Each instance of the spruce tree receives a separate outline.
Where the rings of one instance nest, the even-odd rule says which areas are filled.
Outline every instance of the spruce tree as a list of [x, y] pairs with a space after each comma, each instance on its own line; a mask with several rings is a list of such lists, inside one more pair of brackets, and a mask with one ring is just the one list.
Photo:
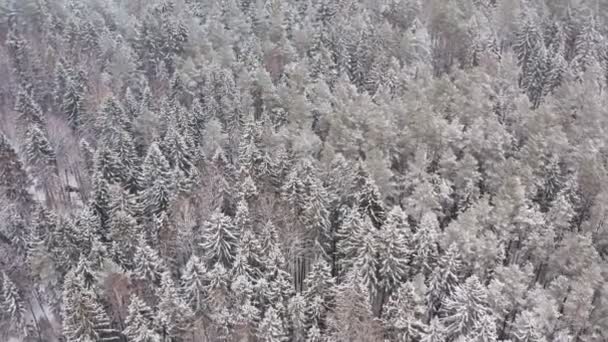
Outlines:
[[400, 207], [395, 207], [389, 214], [385, 226], [378, 233], [379, 269], [379, 274], [383, 289], [389, 294], [393, 290], [397, 288], [401, 281], [403, 281], [408, 274], [411, 251], [410, 252], [409, 234], [411, 234], [406, 217]]
[[157, 291], [157, 296], [159, 299], [157, 306], [156, 324], [161, 330], [161, 335], [165, 339], [177, 339], [183, 331], [187, 331], [187, 326], [193, 315], [186, 303], [183, 300], [175, 284], [169, 271], [164, 271], [161, 276], [160, 288]]
[[284, 324], [283, 318], [279, 314], [277, 310], [273, 307], [269, 307], [264, 314], [264, 316], [258, 327], [257, 332], [257, 336], [260, 341], [267, 342], [282, 342], [287, 340], [287, 333]]
[[143, 209], [143, 213], [149, 217], [160, 213], [167, 210], [171, 202], [174, 195], [174, 182], [173, 175], [168, 162], [160, 150], [157, 143], [152, 143], [149, 148], [143, 163], [141, 172], [142, 176], [139, 184], [142, 188], [139, 199], [141, 205]]
[[8, 200], [13, 201], [22, 205], [29, 205], [32, 200], [30, 193], [28, 192], [31, 182], [23, 165], [16, 152], [5, 135], [0, 132], [0, 193], [4, 194]]
[[83, 124], [84, 104], [84, 96], [82, 86], [77, 83], [79, 81], [72, 79], [68, 79], [66, 88], [61, 100], [61, 109], [71, 128], [76, 129]]
[[70, 272], [66, 277], [64, 284], [62, 310], [61, 312], [63, 320], [63, 333], [67, 342], [94, 341], [115, 341], [119, 340], [119, 336], [115, 330], [111, 328], [110, 320], [105, 311], [98, 301], [97, 297], [92, 290], [85, 287], [84, 280], [81, 275]]
[[431, 271], [437, 261], [438, 251], [438, 224], [436, 216], [432, 213], [426, 213], [423, 216], [412, 238], [412, 245], [416, 248], [413, 255], [413, 265], [419, 270], [426, 273]]
[[426, 329], [426, 331], [422, 333], [421, 342], [446, 342], [447, 340], [446, 335], [445, 328], [440, 322], [437, 318], [433, 318], [430, 322], [429, 326]]
[[461, 263], [458, 251], [455, 245], [451, 245], [445, 254], [441, 256], [437, 266], [433, 271], [430, 277], [427, 294], [428, 310], [428, 317], [433, 317], [438, 313], [444, 299], [452, 295], [459, 283], [459, 275], [462, 271], [461, 267]]
[[181, 280], [181, 289], [185, 302], [191, 307], [195, 314], [199, 315], [202, 314], [205, 307], [206, 292], [205, 291], [207, 273], [207, 269], [202, 261], [196, 255], [192, 255], [188, 261], [182, 273]]
[[153, 321], [153, 311], [136, 295], [131, 295], [131, 301], [128, 307], [128, 312], [123, 333], [129, 341], [138, 342], [158, 342], [162, 341], [160, 335], [155, 331], [155, 327]]
[[201, 244], [200, 246], [204, 254], [204, 258], [208, 265], [211, 266], [216, 263], [220, 263], [229, 268], [235, 256], [235, 249], [238, 237], [235, 227], [231, 219], [223, 214], [217, 209], [205, 223], [202, 228]]
[[158, 252], [148, 245], [144, 236], [139, 235], [139, 243], [136, 249], [133, 262], [135, 276], [140, 280], [153, 283], [160, 280], [160, 276], [164, 270], [164, 265], [158, 254]]
[[414, 284], [410, 281], [401, 285], [396, 291], [392, 292], [388, 300], [383, 309], [382, 315], [382, 319], [389, 335], [396, 340], [403, 340], [408, 341], [418, 339], [425, 331], [424, 317], [425, 313], [424, 299], [417, 291]]
[[360, 211], [368, 216], [375, 227], [378, 228], [383, 224], [386, 218], [386, 214], [378, 188], [367, 169], [360, 161], [356, 175], [354, 192], [355, 190], [356, 202], [358, 203]]
[[0, 294], [0, 298], [2, 305], [2, 313], [7, 316], [10, 324], [9, 327], [9, 331], [15, 333], [19, 336], [27, 336], [27, 328], [25, 312], [25, 305], [16, 285], [13, 282], [6, 273], [3, 273], [3, 280]]
[[54, 150], [48, 139], [46, 132], [38, 126], [33, 124], [30, 124], [26, 131], [25, 136], [24, 148], [27, 164], [32, 167], [37, 176], [42, 177], [48, 175], [56, 170], [56, 155]]
[[489, 301], [487, 289], [482, 285], [477, 277], [474, 275], [466, 279], [464, 283], [456, 287], [452, 295], [444, 299], [442, 308], [443, 314], [441, 320], [446, 329], [446, 335], [449, 337], [454, 337], [460, 334], [465, 335], [475, 329], [475, 325], [479, 323], [484, 316], [493, 314], [488, 302]]

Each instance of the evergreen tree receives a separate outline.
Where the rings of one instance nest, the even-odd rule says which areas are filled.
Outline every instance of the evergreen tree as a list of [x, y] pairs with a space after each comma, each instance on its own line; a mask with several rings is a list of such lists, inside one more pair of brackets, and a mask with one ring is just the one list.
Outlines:
[[95, 152], [93, 162], [94, 169], [92, 173], [95, 175], [97, 172], [97, 176], [103, 178], [107, 182], [112, 184], [120, 181], [120, 171], [122, 167], [117, 155], [106, 145], [101, 145], [103, 146], [99, 146]]
[[442, 255], [437, 266], [432, 273], [429, 282], [427, 295], [428, 309], [428, 317], [433, 317], [438, 313], [444, 299], [451, 296], [459, 284], [459, 274], [461, 274], [461, 263], [459, 259], [459, 255], [455, 245], [451, 245], [444, 255]]
[[[187, 175], [194, 171], [194, 157], [191, 152], [193, 146], [192, 137], [188, 137], [187, 132], [183, 129], [177, 127], [177, 119], [169, 115], [171, 119], [164, 137], [160, 146], [165, 153], [169, 162], [171, 168], [178, 168]], [[182, 115], [180, 110], [176, 110], [177, 113], [173, 113], [173, 116], [180, 116]]]
[[142, 166], [142, 176], [139, 184], [142, 188], [139, 200], [145, 214], [149, 217], [160, 213], [167, 210], [174, 195], [174, 182], [169, 164], [159, 148], [158, 144], [153, 143], [149, 148]]
[[423, 299], [417, 292], [413, 283], [407, 282], [400, 286], [397, 290], [392, 293], [384, 307], [382, 314], [382, 319], [386, 327], [387, 334], [397, 340], [403, 340], [408, 341], [416, 339], [424, 332], [425, 326], [422, 320], [424, 313]]
[[296, 294], [295, 296], [290, 299], [288, 304], [287, 311], [289, 315], [290, 329], [292, 338], [296, 341], [304, 341], [306, 324], [307, 319], [306, 304], [304, 297], [300, 294]]
[[426, 213], [422, 218], [418, 227], [412, 237], [412, 245], [416, 248], [413, 255], [413, 266], [426, 273], [433, 269], [435, 263], [438, 255], [437, 237], [438, 233], [438, 223], [435, 215], [431, 213]]
[[409, 249], [410, 245], [408, 240], [408, 236], [410, 232], [406, 217], [402, 210], [398, 207], [394, 207], [389, 214], [385, 226], [378, 232], [379, 274], [383, 289], [389, 293], [396, 288], [407, 275], [409, 270], [409, 258], [412, 253]]
[[144, 236], [139, 236], [139, 243], [136, 249], [133, 262], [134, 266], [134, 272], [137, 278], [143, 281], [154, 282], [158, 281], [164, 270], [164, 266], [158, 254], [158, 252], [148, 245]]
[[371, 230], [359, 238], [362, 239], [356, 252], [356, 256], [353, 262], [353, 269], [358, 275], [360, 281], [367, 286], [370, 295], [375, 296], [378, 289], [378, 279], [377, 275], [378, 267], [378, 259], [377, 261], [378, 248], [376, 236]]
[[382, 198], [377, 187], [377, 186], [364, 165], [360, 161], [355, 180], [355, 191], [356, 200], [362, 213], [368, 215], [376, 228], [379, 228], [384, 222], [386, 218], [386, 213], [382, 202]]
[[118, 100], [115, 97], [111, 96], [104, 101], [98, 114], [96, 117], [95, 127], [98, 134], [98, 139], [109, 146], [117, 139], [117, 135], [123, 130], [132, 134], [133, 130], [131, 121], [124, 111]]
[[107, 237], [111, 206], [111, 200], [110, 187], [106, 179], [102, 177], [100, 173], [95, 173], [93, 176], [93, 194], [92, 203], [95, 210], [96, 216], [99, 218], [102, 230], [101, 229], [100, 233], [104, 234], [104, 239], [108, 238]]
[[257, 336], [260, 341], [269, 342], [279, 342], [287, 340], [287, 333], [283, 322], [283, 318], [279, 316], [279, 314], [275, 308], [271, 306], [266, 311], [263, 318], [258, 327]]
[[254, 285], [248, 277], [241, 275], [239, 275], [232, 281], [231, 288], [233, 299], [231, 319], [231, 324], [235, 327], [235, 331], [239, 331], [246, 336], [250, 336], [254, 335], [255, 324], [260, 320], [260, 312], [254, 302]]
[[71, 272], [66, 277], [64, 283], [62, 313], [63, 323], [63, 334], [68, 342], [91, 341], [118, 341], [119, 337], [116, 332], [111, 327], [110, 321], [107, 314], [99, 303], [97, 297], [91, 289], [87, 289], [84, 284], [84, 280], [81, 275]]
[[421, 342], [443, 342], [447, 341], [446, 336], [445, 329], [442, 325], [437, 318], [431, 319], [431, 321], [427, 329], [422, 335]]
[[140, 342], [160, 342], [161, 338], [155, 331], [152, 318], [153, 314], [151, 309], [137, 296], [133, 295], [130, 303], [128, 307], [128, 314], [125, 323], [126, 327], [123, 332], [129, 341]]
[[242, 274], [248, 276], [251, 281], [261, 278], [263, 263], [265, 256], [262, 250], [262, 246], [257, 236], [253, 232], [252, 230], [243, 230], [239, 235], [239, 240], [236, 248], [235, 259], [233, 267], [233, 274], [237, 275]]
[[223, 214], [217, 209], [212, 215], [209, 220], [205, 222], [202, 228], [201, 244], [200, 246], [204, 254], [204, 258], [208, 265], [212, 265], [218, 262], [223, 264], [225, 267], [229, 267], [234, 259], [235, 255], [235, 249], [238, 237], [235, 227], [231, 219]]
[[25, 149], [26, 160], [27, 164], [35, 170], [35, 174], [39, 176], [45, 176], [56, 170], [56, 153], [48, 140], [46, 132], [36, 125], [31, 124], [28, 128], [25, 134], [24, 151]]
[[69, 67], [66, 67], [66, 61], [61, 59], [56, 62], [54, 70], [54, 74], [53, 85], [54, 86], [53, 99], [57, 107], [60, 108], [63, 101], [64, 95], [68, 86], [71, 71]]
[[196, 255], [192, 255], [188, 261], [182, 273], [181, 282], [181, 287], [184, 299], [189, 306], [193, 309], [195, 314], [201, 314], [205, 306], [205, 301], [206, 295], [205, 291], [207, 270], [203, 262]]
[[229, 290], [229, 283], [228, 285], [229, 278], [228, 273], [221, 263], [216, 263], [206, 275], [206, 286], [204, 291], [207, 295], [206, 300], [206, 305], [210, 308], [212, 313], [216, 319], [223, 319], [224, 310], [227, 310]]
[[328, 312], [333, 306], [333, 293], [335, 284], [335, 280], [331, 275], [331, 269], [325, 260], [319, 258], [312, 266], [311, 270], [307, 275], [304, 281], [305, 288], [304, 295], [306, 301], [308, 322], [311, 330], [313, 327], [322, 328], [318, 325], [324, 324]]
[[136, 242], [140, 233], [140, 228], [135, 218], [135, 203], [132, 195], [122, 188], [114, 188], [111, 194], [110, 213], [110, 218], [108, 223], [109, 229], [109, 236], [114, 244], [114, 254], [121, 265], [131, 265], [135, 251]]
[[61, 109], [71, 127], [76, 130], [82, 124], [84, 111], [84, 96], [82, 86], [77, 83], [78, 80], [68, 79], [65, 91], [63, 94], [61, 101]]
[[596, 59], [596, 48], [595, 50], [596, 43], [599, 38], [595, 26], [595, 20], [592, 18], [586, 18], [580, 28], [579, 32], [575, 38], [573, 56], [571, 62], [571, 67], [576, 74], [580, 75], [588, 68], [590, 64], [595, 63]]
[[31, 184], [31, 182], [17, 154], [5, 135], [0, 133], [0, 192], [9, 200], [24, 205], [28, 205], [32, 200], [31, 196], [28, 191]]
[[459, 333], [465, 335], [474, 330], [476, 324], [480, 323], [481, 319], [488, 315], [492, 314], [488, 301], [488, 293], [486, 288], [480, 283], [478, 278], [473, 275], [455, 289], [453, 294], [445, 299], [443, 303], [443, 308], [444, 316], [441, 320], [445, 327], [447, 336], [457, 336]]
[[138, 167], [139, 161], [133, 137], [130, 133], [125, 130], [120, 130], [116, 136], [111, 146], [114, 170], [117, 181], [118, 180], [127, 188], [131, 191], [135, 191], [139, 190], [138, 177], [139, 169]]
[[339, 340], [346, 340], [355, 341], [367, 338], [373, 338], [372, 311], [368, 289], [366, 285], [362, 283], [355, 272], [351, 272], [345, 276], [344, 280], [337, 288], [335, 301], [336, 305], [328, 322], [332, 338]]
[[156, 324], [161, 330], [164, 339], [171, 338], [171, 339], [178, 338], [182, 331], [186, 331], [188, 322], [192, 317], [192, 313], [186, 304], [182, 299], [180, 295], [169, 271], [164, 271], [161, 277], [160, 287], [157, 291], [157, 296], [159, 300], [157, 307]]
[[225, 153], [222, 149], [218, 148], [213, 156], [212, 161], [214, 173], [210, 180], [213, 188], [214, 203], [215, 207], [219, 207], [224, 214], [230, 215], [234, 213], [234, 207], [236, 204], [236, 198], [235, 194], [238, 192], [234, 188], [236, 184], [236, 172], [232, 164], [230, 164]]
[[2, 300], [2, 311], [8, 318], [10, 323], [9, 327], [9, 331], [15, 333], [19, 336], [27, 336], [27, 329], [25, 311], [25, 304], [16, 286], [6, 273], [3, 273], [2, 291], [0, 293], [0, 300]]

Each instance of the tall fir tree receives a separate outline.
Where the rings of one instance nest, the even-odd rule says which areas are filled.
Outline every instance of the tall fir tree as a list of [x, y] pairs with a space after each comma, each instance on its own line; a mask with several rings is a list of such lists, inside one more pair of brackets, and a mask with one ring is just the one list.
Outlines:
[[218, 209], [211, 215], [210, 219], [203, 224], [201, 238], [202, 241], [200, 246], [204, 254], [204, 258], [208, 265], [211, 266], [216, 263], [222, 263], [227, 269], [232, 263], [235, 256], [235, 249], [238, 237], [235, 227], [230, 217], [224, 215]]

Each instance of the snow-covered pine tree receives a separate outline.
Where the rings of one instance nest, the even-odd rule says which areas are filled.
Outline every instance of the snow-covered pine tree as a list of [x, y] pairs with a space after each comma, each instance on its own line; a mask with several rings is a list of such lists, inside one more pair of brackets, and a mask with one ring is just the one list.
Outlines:
[[463, 284], [457, 286], [451, 296], [444, 299], [442, 307], [442, 318], [440, 319], [446, 330], [446, 337], [453, 338], [459, 335], [466, 335], [475, 329], [476, 324], [479, 324], [480, 320], [486, 316], [493, 314], [489, 305], [488, 290], [480, 282], [477, 276], [473, 275], [465, 280]]
[[356, 209], [344, 209], [348, 212], [342, 213], [343, 217], [338, 228], [337, 233], [339, 239], [336, 244], [336, 254], [338, 265], [334, 265], [334, 267], [338, 266], [340, 271], [344, 273], [349, 271], [357, 257], [357, 253], [363, 240], [362, 239], [367, 233], [372, 234], [374, 227], [369, 219], [365, 220]]
[[95, 118], [95, 128], [98, 135], [98, 139], [102, 142], [110, 146], [116, 138], [117, 135], [122, 129], [132, 134], [133, 130], [131, 119], [126, 114], [117, 98], [110, 96], [104, 101], [98, 114]]
[[231, 215], [234, 213], [236, 202], [236, 197], [237, 191], [235, 190], [236, 182], [236, 171], [233, 166], [228, 160], [226, 154], [222, 149], [218, 147], [211, 161], [214, 173], [211, 178], [214, 200], [214, 206], [219, 207], [224, 214]]
[[67, 81], [66, 88], [61, 99], [61, 109], [65, 117], [72, 129], [76, 129], [83, 124], [84, 106], [84, 102], [83, 85], [78, 84], [78, 79], [68, 78]]
[[230, 217], [225, 215], [218, 209], [212, 213], [210, 218], [203, 225], [201, 235], [201, 241], [200, 248], [204, 254], [203, 257], [206, 263], [211, 267], [216, 263], [221, 263], [225, 268], [229, 268], [234, 260], [238, 238], [236, 229]]
[[139, 241], [135, 253], [133, 262], [134, 266], [134, 273], [137, 278], [145, 282], [150, 282], [154, 283], [158, 281], [165, 268], [163, 263], [156, 250], [149, 246], [146, 241], [145, 235], [140, 235], [138, 239]]
[[93, 164], [94, 168], [92, 171], [93, 175], [97, 174], [102, 177], [109, 183], [113, 184], [120, 181], [120, 174], [122, 166], [120, 161], [118, 157], [115, 152], [111, 150], [109, 146], [101, 145], [96, 150], [94, 154], [93, 160]]
[[233, 265], [232, 272], [234, 276], [241, 275], [245, 275], [252, 281], [260, 278], [262, 274], [263, 262], [265, 256], [262, 251], [262, 247], [260, 242], [252, 230], [245, 230], [240, 232], [239, 239], [236, 247], [235, 258]]
[[458, 250], [456, 246], [452, 244], [439, 260], [438, 264], [432, 273], [429, 279], [428, 290], [426, 295], [428, 304], [427, 317], [431, 318], [436, 316], [440, 309], [444, 299], [451, 296], [460, 282], [459, 278], [462, 271], [460, 258]]
[[358, 166], [358, 168], [355, 179], [355, 184], [352, 190], [355, 191], [356, 202], [357, 202], [362, 213], [368, 216], [375, 227], [378, 228], [382, 226], [386, 218], [386, 214], [382, 200], [381, 194], [379, 192], [378, 188], [366, 167], [361, 160]]
[[34, 174], [39, 177], [43, 177], [48, 175], [56, 170], [56, 155], [52, 146], [48, 140], [47, 133], [39, 126], [34, 124], [30, 124], [25, 133], [24, 150], [26, 158], [26, 163], [34, 170]]
[[284, 322], [284, 318], [280, 316], [280, 312], [271, 305], [266, 311], [257, 329], [257, 336], [259, 341], [268, 342], [282, 342], [287, 341], [288, 337]]
[[207, 272], [208, 272], [203, 262], [196, 255], [192, 255], [188, 261], [182, 273], [181, 280], [181, 292], [185, 301], [193, 310], [194, 314], [198, 315], [202, 314], [205, 307], [206, 292], [205, 291]]
[[260, 320], [261, 320], [260, 311], [256, 306], [254, 300], [254, 285], [250, 279], [244, 275], [239, 275], [232, 279], [231, 288], [232, 298], [230, 323], [234, 326], [235, 332], [240, 336], [250, 337], [255, 335], [255, 327]]
[[123, 333], [129, 341], [138, 342], [161, 342], [162, 340], [159, 334], [155, 330], [155, 326], [153, 322], [153, 312], [147, 304], [136, 295], [131, 295], [131, 301], [128, 307], [128, 313], [125, 322], [125, 328]]
[[596, 46], [599, 36], [596, 27], [596, 23], [594, 18], [590, 17], [584, 19], [574, 42], [574, 49], [572, 59], [570, 63], [573, 71], [579, 78], [591, 63], [596, 63], [597, 59], [596, 60], [597, 53]]
[[140, 233], [140, 228], [135, 218], [136, 212], [136, 205], [134, 196], [130, 194], [127, 190], [120, 187], [114, 187], [111, 191], [110, 202], [109, 236], [115, 245], [114, 255], [118, 260], [120, 265], [129, 265], [132, 263], [135, 250], [136, 242]]
[[293, 340], [299, 342], [304, 340], [306, 336], [307, 310], [306, 302], [304, 296], [298, 293], [290, 299], [287, 308], [289, 319], [289, 328], [290, 334]]
[[21, 295], [19, 292], [17, 287], [13, 281], [9, 278], [7, 274], [3, 272], [3, 277], [2, 286], [0, 289], [0, 299], [2, 304], [2, 308], [1, 312], [8, 318], [9, 322], [8, 328], [9, 332], [17, 334], [17, 336], [23, 337], [27, 336], [27, 322], [25, 310], [25, 304]]
[[437, 318], [433, 318], [430, 323], [426, 330], [422, 333], [421, 342], [446, 342], [447, 340], [446, 335], [445, 328]]
[[142, 189], [139, 195], [139, 202], [143, 209], [143, 213], [149, 217], [167, 210], [173, 198], [175, 190], [175, 186], [172, 172], [169, 163], [161, 151], [157, 143], [152, 143], [149, 148], [143, 163], [141, 173], [141, 177], [139, 184]]
[[204, 291], [206, 294], [206, 305], [211, 311], [212, 319], [224, 319], [223, 314], [228, 308], [229, 298], [229, 282], [230, 278], [228, 273], [221, 263], [216, 263], [208, 272], [206, 275], [206, 285]]
[[193, 316], [192, 312], [181, 296], [169, 271], [164, 271], [161, 276], [160, 288], [157, 291], [157, 296], [159, 299], [157, 306], [156, 320], [155, 318], [156, 325], [159, 329], [164, 340], [171, 339], [178, 339], [184, 332], [188, 331], [188, 325]]
[[101, 229], [99, 232], [107, 239], [108, 229], [111, 207], [110, 186], [104, 177], [99, 172], [93, 173], [93, 184], [91, 204], [95, 210], [96, 215], [99, 219], [101, 225]]
[[286, 318], [285, 311], [288, 301], [294, 294], [294, 284], [291, 275], [287, 270], [287, 264], [283, 253], [278, 245], [274, 245], [274, 248], [270, 248], [266, 258], [264, 258], [264, 269], [263, 278], [267, 285], [266, 291], [260, 293], [260, 304], [265, 308], [271, 305], [277, 305], [274, 309], [281, 310], [279, 314]]
[[379, 279], [381, 283], [384, 294], [388, 297], [392, 291], [397, 289], [399, 285], [408, 275], [410, 258], [412, 253], [409, 240], [411, 233], [405, 213], [396, 205], [388, 214], [386, 223], [378, 233], [379, 273]]
[[368, 339], [373, 340], [380, 337], [374, 335], [378, 332], [374, 322], [370, 298], [367, 285], [362, 283], [355, 270], [345, 275], [343, 282], [338, 285], [336, 289], [335, 307], [332, 311], [328, 318], [328, 333], [334, 340], [343, 340], [356, 341]]
[[13, 26], [8, 30], [8, 34], [6, 38], [6, 42], [9, 58], [12, 63], [13, 71], [16, 77], [17, 85], [29, 94], [33, 94], [40, 91], [40, 62], [37, 57], [33, 52], [30, 44], [23, 36], [19, 29]]
[[182, 116], [182, 110], [177, 107], [169, 116], [169, 123], [165, 134], [160, 145], [160, 147], [167, 159], [171, 168], [178, 168], [187, 176], [189, 176], [191, 172], [194, 172], [194, 157], [192, 153], [192, 138], [188, 136], [187, 132], [185, 129], [178, 127], [178, 119], [174, 116]]
[[432, 213], [427, 213], [423, 215], [417, 228], [412, 237], [412, 246], [415, 246], [413, 257], [413, 266], [418, 270], [425, 273], [429, 273], [433, 269], [438, 257], [438, 240], [439, 229], [436, 215]]
[[392, 292], [387, 302], [383, 307], [382, 320], [386, 327], [387, 334], [392, 338], [390, 339], [409, 341], [417, 339], [425, 332], [426, 325], [424, 324], [425, 316], [424, 298], [418, 292], [412, 282], [406, 282], [399, 287], [396, 291]]
[[378, 251], [379, 247], [375, 232], [369, 228], [366, 233], [358, 238], [362, 239], [356, 251], [352, 266], [352, 270], [358, 274], [359, 280], [363, 284], [367, 286], [368, 291], [372, 298], [376, 296], [378, 289], [378, 280], [377, 273], [379, 268], [378, 263]]
[[72, 271], [68, 273], [64, 281], [63, 299], [61, 315], [63, 320], [63, 334], [67, 342], [94, 341], [117, 341], [120, 339], [118, 333], [111, 327], [111, 323], [107, 314], [102, 306], [98, 301], [97, 295], [90, 289], [85, 287], [83, 276]]
[[0, 132], [0, 192], [9, 200], [24, 206], [24, 209], [31, 204], [32, 200], [30, 193], [28, 192], [31, 182], [25, 169], [15, 150], [5, 135]]
[[135, 191], [139, 190], [138, 184], [139, 160], [134, 140], [132, 134], [125, 130], [120, 130], [116, 135], [112, 143], [111, 147], [115, 165], [115, 170], [116, 178], [121, 181], [122, 185], [131, 191]]
[[326, 316], [333, 306], [335, 280], [331, 274], [331, 269], [327, 262], [322, 258], [318, 258], [312, 265], [310, 271], [304, 280], [304, 290], [303, 294], [306, 302], [307, 326], [311, 329], [315, 327], [320, 330], [324, 327]]

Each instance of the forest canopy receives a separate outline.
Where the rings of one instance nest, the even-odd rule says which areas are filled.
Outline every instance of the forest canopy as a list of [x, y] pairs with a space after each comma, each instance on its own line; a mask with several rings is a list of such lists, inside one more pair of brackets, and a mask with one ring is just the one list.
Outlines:
[[608, 96], [608, 0], [0, 0], [0, 340], [20, 342], [197, 342], [201, 341], [302, 342], [391, 341], [400, 342], [600, 342], [608, 340]]

